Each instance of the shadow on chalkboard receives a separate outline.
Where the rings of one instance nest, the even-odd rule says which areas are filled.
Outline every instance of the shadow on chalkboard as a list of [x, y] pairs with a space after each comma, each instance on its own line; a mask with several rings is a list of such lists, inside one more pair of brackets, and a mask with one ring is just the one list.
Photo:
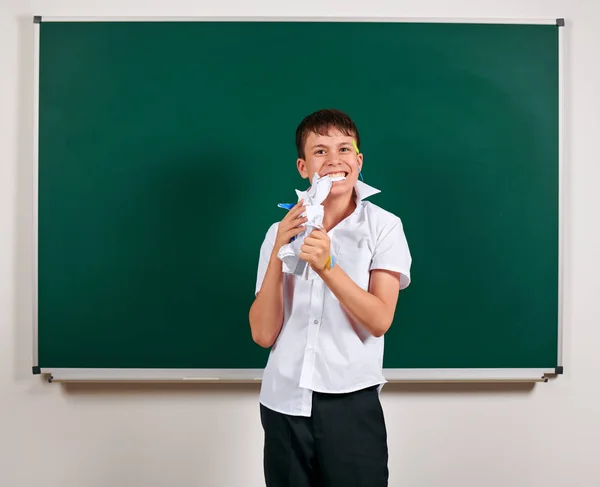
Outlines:
[[[177, 382], [101, 383], [67, 382], [62, 384], [63, 391], [68, 395], [85, 397], [110, 396], [142, 396], [147, 395], [156, 396], [173, 395], [182, 396], [204, 394], [214, 394], [227, 398], [232, 396], [249, 395], [256, 396], [257, 401], [260, 388], [260, 382], [244, 383], [186, 383]], [[413, 395], [503, 395], [520, 395], [533, 393], [534, 383], [466, 383], [387, 383], [382, 391], [382, 396]]]
[[70, 396], [87, 397], [110, 396], [150, 396], [157, 397], [174, 395], [179, 396], [197, 396], [201, 394], [217, 395], [225, 399], [235, 396], [248, 395], [256, 396], [257, 402], [261, 384], [257, 382], [247, 383], [224, 383], [170, 382], [66, 382], [61, 384], [63, 392]]
[[535, 383], [516, 382], [512, 383], [487, 382], [465, 382], [445, 383], [439, 382], [437, 383], [389, 383], [384, 386], [381, 394], [387, 394], [394, 395], [398, 394], [425, 395], [454, 395], [458, 394], [471, 395], [479, 395], [483, 394], [490, 395], [527, 394], [533, 392]]

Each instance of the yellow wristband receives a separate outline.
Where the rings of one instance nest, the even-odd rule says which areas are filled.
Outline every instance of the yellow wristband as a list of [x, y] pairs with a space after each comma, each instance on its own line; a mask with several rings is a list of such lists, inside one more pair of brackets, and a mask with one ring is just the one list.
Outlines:
[[335, 263], [335, 259], [331, 254], [328, 259], [326, 264], [326, 268], [334, 268]]

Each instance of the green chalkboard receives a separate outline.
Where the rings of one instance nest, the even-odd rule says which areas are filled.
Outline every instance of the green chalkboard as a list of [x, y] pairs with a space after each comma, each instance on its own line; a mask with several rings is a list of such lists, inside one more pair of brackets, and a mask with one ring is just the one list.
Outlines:
[[264, 368], [268, 352], [252, 343], [247, 316], [253, 299], [259, 248], [269, 225], [284, 215], [276, 203], [295, 199], [294, 189], [306, 188], [295, 167], [294, 129], [304, 116], [318, 108], [335, 107], [350, 113], [361, 131], [365, 181], [383, 191], [370, 200], [401, 217], [413, 256], [412, 285], [400, 295], [395, 321], [386, 338], [385, 369], [506, 368], [556, 367], [559, 342], [559, 26], [547, 25], [369, 22], [311, 22], [111, 21], [43, 22], [39, 25], [38, 187], [37, 220], [37, 364], [43, 369], [61, 368], [220, 369]]

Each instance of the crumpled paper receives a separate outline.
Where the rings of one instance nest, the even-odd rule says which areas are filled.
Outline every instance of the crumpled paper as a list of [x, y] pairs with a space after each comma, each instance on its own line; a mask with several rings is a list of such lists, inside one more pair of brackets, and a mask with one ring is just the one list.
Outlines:
[[306, 229], [301, 233], [291, 242], [282, 246], [277, 255], [282, 262], [282, 270], [287, 273], [296, 275], [307, 280], [314, 279], [317, 275], [315, 271], [304, 261], [299, 258], [304, 240], [314, 229], [323, 228], [324, 207], [322, 203], [327, 197], [330, 191], [333, 182], [345, 179], [344, 177], [340, 177], [332, 178], [329, 176], [320, 177], [316, 172], [313, 177], [311, 187], [306, 191], [295, 190], [299, 200], [303, 198], [303, 205], [305, 209], [301, 216], [307, 216], [307, 221], [303, 225]]

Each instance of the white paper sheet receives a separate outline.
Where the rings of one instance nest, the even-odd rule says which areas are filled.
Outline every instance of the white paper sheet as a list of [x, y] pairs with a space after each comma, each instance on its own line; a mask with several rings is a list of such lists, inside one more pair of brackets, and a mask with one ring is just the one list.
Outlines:
[[308, 280], [313, 279], [317, 275], [304, 260], [303, 262], [299, 257], [304, 240], [314, 229], [323, 228], [324, 207], [322, 203], [327, 197], [330, 191], [333, 182], [345, 179], [344, 177], [331, 178], [330, 176], [319, 177], [316, 172], [313, 177], [311, 187], [306, 191], [302, 191], [296, 190], [298, 201], [304, 197], [303, 206], [306, 208], [302, 215], [307, 217], [308, 221], [304, 224], [305, 230], [297, 236], [295, 240], [281, 247], [278, 253], [278, 257], [282, 262], [283, 272], [294, 274]]

